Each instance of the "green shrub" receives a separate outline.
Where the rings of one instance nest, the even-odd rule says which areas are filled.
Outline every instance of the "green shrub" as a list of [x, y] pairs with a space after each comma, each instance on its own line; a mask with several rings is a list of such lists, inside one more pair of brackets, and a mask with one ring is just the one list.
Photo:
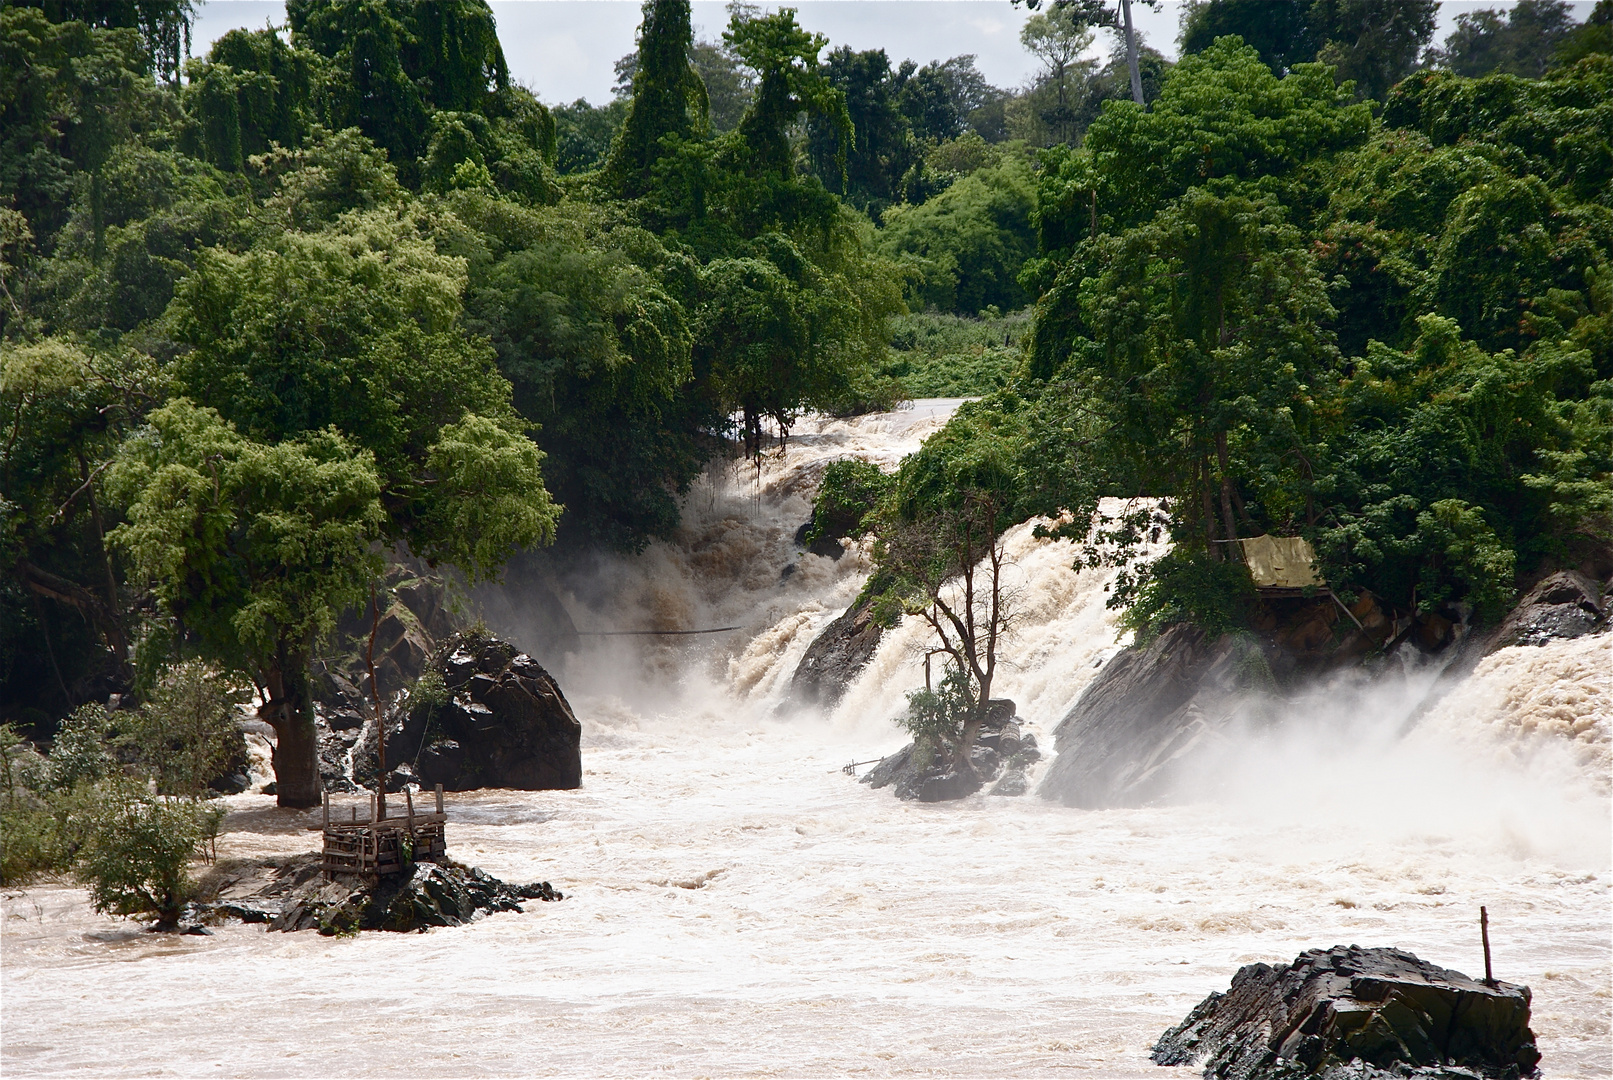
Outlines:
[[9, 807], [20, 798], [43, 787], [48, 767], [46, 760], [10, 723], [0, 723], [0, 806]]
[[247, 699], [247, 688], [227, 673], [196, 659], [175, 664], [159, 677], [145, 705], [128, 719], [129, 737], [142, 762], [152, 771], [159, 794], [199, 795], [206, 790], [208, 782], [224, 774], [232, 764], [246, 759], [245, 743], [235, 720], [235, 707]]
[[44, 788], [39, 791], [24, 791], [0, 807], [0, 885], [25, 884], [41, 876], [70, 870], [85, 844], [97, 805], [103, 796], [98, 785], [83, 784], [68, 790]]
[[814, 503], [812, 522], [805, 538], [809, 544], [822, 539], [838, 540], [843, 537], [860, 535], [864, 530], [862, 524], [864, 518], [875, 506], [890, 486], [891, 480], [874, 464], [856, 459], [843, 459], [831, 463], [825, 469]]
[[0, 806], [0, 885], [11, 886], [28, 883], [40, 874], [60, 867], [54, 817], [47, 809], [20, 804]]
[[1176, 548], [1133, 573], [1123, 573], [1111, 596], [1109, 607], [1126, 607], [1119, 624], [1135, 633], [1140, 644], [1151, 640], [1171, 624], [1190, 621], [1212, 639], [1243, 626], [1248, 607], [1256, 598], [1253, 581], [1243, 564], [1229, 560], [1215, 562], [1202, 549]]
[[102, 797], [84, 811], [87, 837], [77, 865], [80, 879], [89, 886], [91, 901], [97, 911], [132, 917], [154, 914], [159, 928], [173, 929], [196, 886], [189, 873], [190, 863], [204, 843], [216, 834], [223, 812], [190, 799], [153, 796], [135, 787], [119, 786], [104, 789]]
[[1031, 325], [1031, 309], [1001, 315], [989, 307], [978, 318], [929, 312], [899, 316], [891, 320], [891, 350], [880, 374], [898, 379], [909, 397], [980, 397], [1008, 386], [1024, 360], [1023, 344]]
[[937, 689], [926, 688], [907, 693], [908, 710], [898, 723], [914, 738], [916, 752], [914, 761], [925, 761], [936, 752], [951, 752], [960, 740], [972, 706], [968, 696], [969, 681], [960, 670], [949, 666]]
[[56, 790], [69, 791], [83, 784], [100, 782], [112, 770], [113, 760], [105, 747], [112, 719], [103, 705], [91, 702], [81, 706], [62, 721], [51, 748], [48, 765], [48, 786]]

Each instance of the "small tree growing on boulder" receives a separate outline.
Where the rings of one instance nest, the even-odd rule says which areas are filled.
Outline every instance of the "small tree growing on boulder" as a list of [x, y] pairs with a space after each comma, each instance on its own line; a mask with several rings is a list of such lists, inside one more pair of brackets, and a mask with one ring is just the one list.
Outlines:
[[904, 613], [922, 618], [930, 628], [948, 669], [940, 695], [932, 694], [913, 704], [908, 722], [917, 737], [935, 738], [949, 745], [955, 770], [972, 773], [968, 752], [984, 721], [1010, 615], [1003, 579], [1005, 564], [1003, 533], [1020, 519], [1023, 470], [1017, 456], [1021, 421], [1010, 411], [984, 403], [963, 407], [951, 422], [903, 461], [890, 494], [876, 515], [876, 580], [886, 585], [875, 606], [886, 619]]

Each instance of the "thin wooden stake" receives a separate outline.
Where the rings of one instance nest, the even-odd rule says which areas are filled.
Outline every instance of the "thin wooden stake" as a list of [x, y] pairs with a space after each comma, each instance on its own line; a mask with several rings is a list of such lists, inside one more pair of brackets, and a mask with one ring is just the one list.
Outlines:
[[1485, 967], [1485, 984], [1493, 987], [1495, 983], [1492, 970], [1490, 945], [1489, 940], [1487, 911], [1485, 907], [1481, 905], [1481, 935], [1483, 947]]
[[328, 791], [322, 791], [323, 829], [328, 832], [330, 825], [330, 804]]
[[444, 793], [443, 784], [439, 782], [435, 786], [435, 798], [436, 812], [441, 815], [444, 811], [443, 794]]

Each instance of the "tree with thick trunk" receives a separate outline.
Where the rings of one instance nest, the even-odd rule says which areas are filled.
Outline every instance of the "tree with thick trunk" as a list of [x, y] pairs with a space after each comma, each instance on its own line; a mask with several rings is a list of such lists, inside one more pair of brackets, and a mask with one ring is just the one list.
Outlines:
[[115, 472], [129, 507], [127, 524], [111, 534], [183, 627], [188, 643], [222, 664], [251, 671], [269, 696], [261, 713], [279, 735], [275, 761], [280, 803], [289, 806], [317, 805], [320, 795], [307, 662], [316, 641], [333, 629], [339, 612], [363, 605], [386, 551], [401, 545], [422, 559], [459, 566], [472, 580], [491, 574], [518, 548], [552, 540], [558, 511], [542, 482], [541, 453], [525, 432], [486, 340], [465, 332], [462, 320], [465, 263], [439, 254], [413, 222], [388, 211], [349, 217], [323, 232], [272, 234], [244, 254], [207, 249], [178, 290], [169, 314], [177, 336], [190, 348], [171, 365], [177, 397], [151, 417], [158, 438], [130, 440]]

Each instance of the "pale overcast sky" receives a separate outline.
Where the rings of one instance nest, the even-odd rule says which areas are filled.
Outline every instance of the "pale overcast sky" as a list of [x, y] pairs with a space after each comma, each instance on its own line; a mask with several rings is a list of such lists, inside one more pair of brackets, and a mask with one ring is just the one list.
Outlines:
[[[1018, 87], [1033, 74], [1036, 64], [1018, 45], [1019, 29], [1030, 13], [1003, 0], [802, 0], [764, 7], [794, 6], [802, 26], [857, 49], [885, 48], [894, 63], [909, 58], [921, 63], [967, 53], [976, 54], [978, 67], [994, 85]], [[491, 0], [499, 33], [513, 76], [547, 102], [569, 102], [582, 96], [597, 104], [610, 100], [614, 60], [632, 50], [641, 7], [637, 0]], [[267, 22], [284, 23], [284, 4], [278, 0], [212, 0], [202, 7], [195, 25], [194, 53], [204, 56], [211, 42], [233, 27], [261, 28]], [[1147, 43], [1173, 58], [1181, 4], [1168, 0], [1153, 10], [1139, 3], [1133, 5], [1137, 25]], [[716, 39], [727, 21], [723, 2], [693, 0], [696, 35]], [[1442, 3], [1436, 41], [1444, 40], [1460, 11], [1511, 7], [1511, 3], [1466, 0]], [[1573, 4], [1577, 19], [1588, 17], [1591, 2]], [[1102, 34], [1097, 47], [1107, 54], [1113, 41]]]

